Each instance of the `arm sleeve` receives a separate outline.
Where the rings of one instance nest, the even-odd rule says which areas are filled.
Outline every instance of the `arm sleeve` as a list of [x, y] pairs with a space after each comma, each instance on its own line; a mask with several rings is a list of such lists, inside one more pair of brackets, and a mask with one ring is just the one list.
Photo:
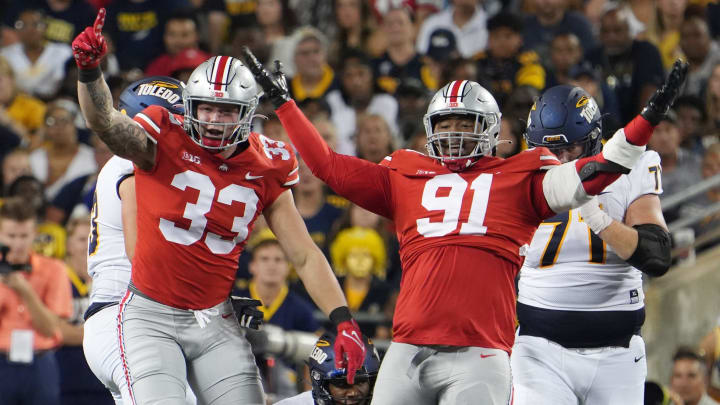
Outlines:
[[292, 100], [275, 110], [294, 145], [314, 175], [322, 180], [337, 193], [358, 205], [377, 214], [388, 218], [392, 218], [391, 201], [390, 169], [361, 159], [336, 153], [329, 148], [317, 131]]
[[[553, 212], [560, 213], [579, 206], [588, 201], [592, 196], [600, 193], [609, 185], [619, 178], [621, 174], [629, 172], [642, 158], [647, 142], [652, 134], [654, 127], [639, 115], [622, 129], [618, 130], [613, 137], [604, 145], [601, 153], [553, 167], [546, 172], [542, 181], [542, 191], [548, 205]], [[538, 213], [543, 210], [539, 208]]]

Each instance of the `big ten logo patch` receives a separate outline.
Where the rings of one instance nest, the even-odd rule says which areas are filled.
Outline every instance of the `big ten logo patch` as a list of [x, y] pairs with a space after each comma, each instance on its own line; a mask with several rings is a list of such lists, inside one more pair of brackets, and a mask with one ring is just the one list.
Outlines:
[[182, 155], [182, 159], [196, 164], [201, 164], [201, 161], [199, 156], [193, 155], [183, 150]]

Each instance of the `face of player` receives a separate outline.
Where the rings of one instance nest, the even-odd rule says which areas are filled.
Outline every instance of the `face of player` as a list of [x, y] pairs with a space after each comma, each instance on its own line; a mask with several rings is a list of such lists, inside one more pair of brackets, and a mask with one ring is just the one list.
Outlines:
[[256, 250], [253, 254], [253, 259], [249, 265], [249, 269], [254, 278], [257, 283], [272, 285], [277, 285], [284, 284], [289, 273], [289, 266], [284, 253], [278, 245], [267, 245]]
[[697, 403], [700, 399], [705, 391], [704, 377], [699, 362], [693, 359], [679, 359], [674, 364], [671, 379], [671, 389], [679, 394], [685, 403]]
[[558, 158], [562, 163], [566, 163], [579, 158], [583, 154], [584, 150], [584, 145], [580, 144], [576, 144], [561, 148], [556, 148], [550, 149]]
[[440, 140], [440, 145], [444, 156], [457, 156], [471, 154], [476, 145], [476, 142], [468, 140], [463, 141], [461, 133], [474, 133], [475, 129], [475, 121], [469, 118], [461, 116], [451, 116], [438, 120], [434, 127], [434, 133], [450, 133], [452, 137]]
[[358, 382], [352, 385], [346, 385], [342, 387], [331, 384], [328, 385], [329, 390], [331, 395], [334, 399], [336, 404], [341, 405], [345, 405], [360, 404], [366, 402], [362, 399], [369, 395], [370, 388], [369, 384], [366, 380], [365, 382]]
[[198, 103], [196, 115], [199, 121], [205, 122], [205, 124], [200, 124], [199, 131], [204, 145], [214, 147], [220, 146], [224, 135], [226, 140], [230, 136], [237, 126], [227, 125], [239, 122], [239, 118], [240, 107], [223, 103]]
[[25, 221], [17, 221], [5, 218], [0, 218], [0, 242], [10, 248], [6, 258], [9, 263], [14, 264], [22, 264], [28, 262], [31, 251], [33, 241], [35, 237], [35, 227], [36, 223], [34, 219], [30, 219]]
[[185, 49], [196, 48], [198, 44], [198, 39], [195, 24], [191, 19], [176, 19], [168, 21], [168, 22], [165, 28], [164, 39], [166, 50], [169, 54], [174, 55]]

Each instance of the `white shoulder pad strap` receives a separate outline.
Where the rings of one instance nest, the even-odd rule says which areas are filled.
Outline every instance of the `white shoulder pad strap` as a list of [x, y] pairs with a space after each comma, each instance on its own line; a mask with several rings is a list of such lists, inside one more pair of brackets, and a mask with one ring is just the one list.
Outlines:
[[646, 148], [645, 146], [638, 146], [630, 144], [626, 139], [623, 128], [615, 132], [612, 138], [605, 143], [602, 150], [603, 157], [607, 160], [618, 164], [628, 169], [632, 169], [644, 152]]
[[585, 192], [575, 166], [576, 161], [571, 161], [551, 168], [546, 172], [543, 181], [543, 192], [549, 206], [554, 212], [559, 213], [565, 212], [572, 208], [579, 206], [593, 198]]

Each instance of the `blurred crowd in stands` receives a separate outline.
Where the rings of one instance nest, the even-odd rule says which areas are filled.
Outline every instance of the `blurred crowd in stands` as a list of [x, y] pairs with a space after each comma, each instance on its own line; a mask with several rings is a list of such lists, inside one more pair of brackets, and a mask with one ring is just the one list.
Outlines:
[[[112, 153], [85, 125], [77, 104], [77, 71], [69, 44], [78, 33], [93, 22], [98, 7], [108, 8], [104, 34], [111, 48], [101, 68], [116, 100], [127, 84], [144, 76], [168, 75], [185, 81], [191, 71], [212, 54], [236, 55], [246, 45], [271, 68], [275, 59], [281, 61], [293, 97], [334, 150], [377, 162], [399, 147], [425, 152], [426, 134], [422, 119], [433, 92], [450, 80], [465, 79], [479, 82], [496, 97], [502, 112], [502, 129], [497, 154], [508, 158], [525, 148], [522, 135], [529, 109], [542, 90], [561, 83], [581, 86], [596, 98], [604, 116], [604, 135], [606, 139], [638, 113], [677, 57], [691, 62], [688, 82], [667, 120], [659, 124], [649, 146], [661, 155], [664, 196], [679, 194], [690, 185], [720, 174], [720, 5], [714, 0], [356, 0], [0, 0], [2, 29], [0, 39], [0, 198], [19, 196], [36, 211], [38, 227], [33, 249], [39, 253], [65, 262], [76, 305], [68, 324], [81, 325], [89, 287], [83, 244], [89, 231], [96, 175]], [[314, 240], [327, 255], [365, 334], [380, 339], [390, 339], [393, 308], [401, 278], [401, 267], [392, 223], [335, 195], [300, 162], [300, 183], [294, 188], [295, 202]], [[319, 332], [324, 325], [271, 234], [259, 221], [240, 261], [235, 293], [262, 299], [266, 321], [291, 330]], [[712, 187], [665, 213], [668, 223], [720, 203], [720, 188]], [[257, 110], [268, 118], [255, 120], [255, 130], [275, 140], [290, 141], [268, 102]], [[697, 236], [720, 226], [717, 212], [691, 225]], [[303, 380], [288, 366], [285, 381]], [[79, 345], [76, 339], [64, 345]]]

